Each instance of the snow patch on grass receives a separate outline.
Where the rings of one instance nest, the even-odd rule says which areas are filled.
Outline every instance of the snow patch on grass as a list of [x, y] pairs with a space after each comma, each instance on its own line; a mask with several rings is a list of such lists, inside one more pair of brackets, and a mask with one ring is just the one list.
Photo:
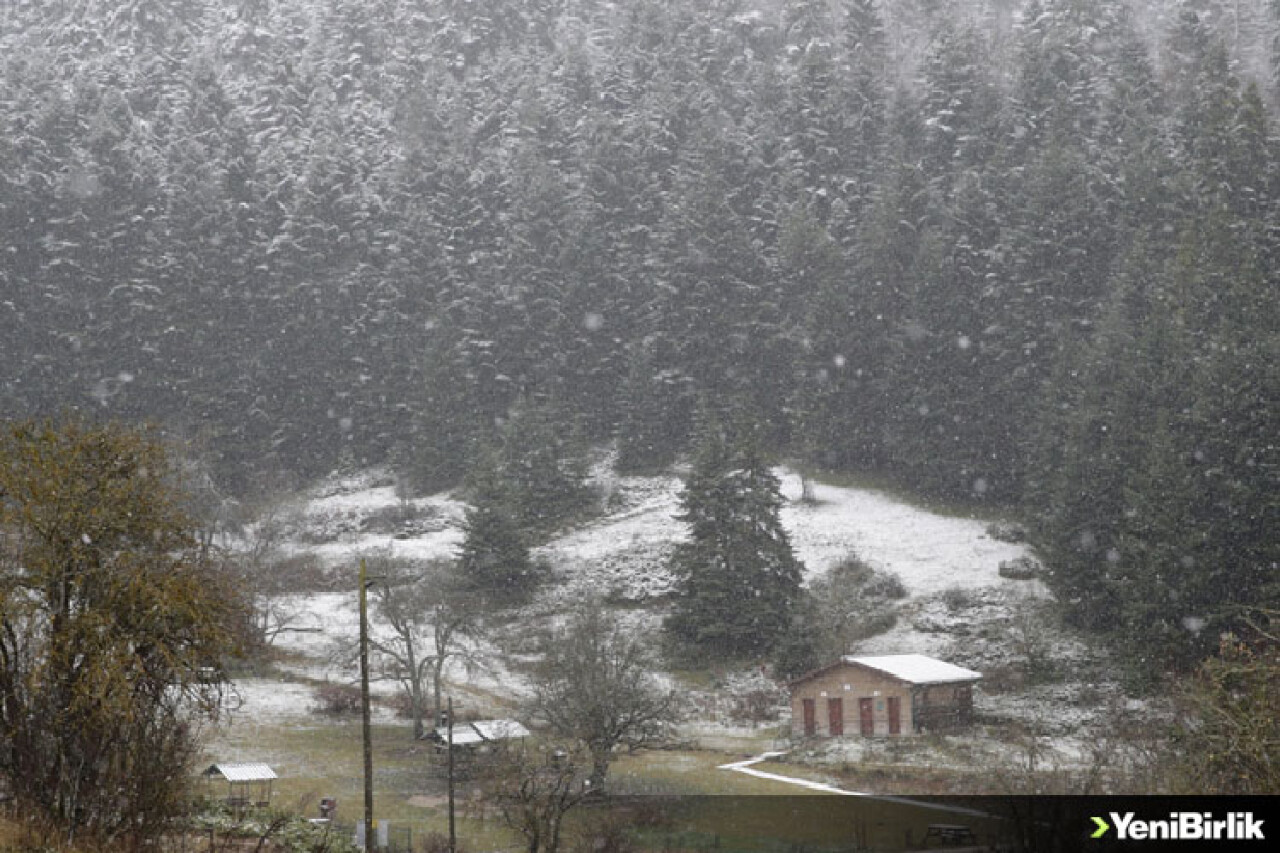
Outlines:
[[[293, 725], [317, 722], [321, 717], [313, 710], [318, 704], [315, 687], [308, 683], [275, 678], [250, 677], [235, 679], [229, 702], [231, 713], [230, 722], [233, 726], [242, 721], [249, 721], [257, 725]], [[373, 705], [371, 714], [373, 721], [379, 723], [392, 723], [396, 721], [395, 712], [379, 705]]]

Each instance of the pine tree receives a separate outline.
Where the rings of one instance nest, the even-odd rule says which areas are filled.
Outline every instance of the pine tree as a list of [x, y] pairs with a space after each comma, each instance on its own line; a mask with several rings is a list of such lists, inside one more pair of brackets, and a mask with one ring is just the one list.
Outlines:
[[678, 370], [662, 369], [645, 346], [635, 348], [627, 380], [621, 389], [619, 407], [622, 416], [617, 435], [618, 454], [615, 467], [620, 474], [649, 474], [658, 472], [670, 466], [687, 443], [690, 417], [689, 389], [692, 379]]
[[511, 503], [511, 494], [506, 485], [496, 454], [492, 450], [482, 451], [469, 476], [470, 504], [465, 514], [464, 525], [465, 538], [459, 556], [459, 573], [465, 586], [490, 602], [500, 604], [524, 601], [537, 585], [539, 577], [529, 552], [527, 541]]
[[592, 503], [593, 494], [586, 484], [587, 460], [576, 430], [565, 423], [570, 418], [552, 403], [537, 403], [523, 398], [512, 409], [503, 427], [500, 460], [503, 481], [515, 519], [528, 537], [544, 536], [587, 510]]
[[467, 360], [461, 336], [446, 328], [436, 327], [432, 332], [425, 358], [417, 406], [418, 411], [412, 431], [413, 435], [408, 457], [411, 477], [415, 486], [427, 491], [452, 487], [461, 481], [474, 457], [477, 443], [491, 438], [492, 424], [486, 423], [479, 410], [476, 382]]
[[800, 591], [802, 566], [792, 552], [790, 540], [780, 521], [781, 486], [749, 436], [729, 434], [712, 416], [703, 416], [695, 462], [682, 495], [683, 514], [679, 518], [690, 526], [690, 539], [675, 550], [672, 567], [677, 579], [676, 606], [667, 620], [665, 630], [678, 646], [727, 658], [754, 657], [772, 650], [785, 633]]

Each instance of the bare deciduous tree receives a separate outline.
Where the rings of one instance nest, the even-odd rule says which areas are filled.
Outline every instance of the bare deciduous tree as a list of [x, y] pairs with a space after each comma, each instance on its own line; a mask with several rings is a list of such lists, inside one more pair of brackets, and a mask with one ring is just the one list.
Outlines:
[[587, 747], [592, 763], [590, 782], [595, 789], [603, 786], [616, 748], [632, 750], [664, 743], [677, 714], [673, 693], [662, 688], [652, 675], [652, 657], [649, 645], [638, 636], [625, 630], [596, 602], [589, 602], [573, 613], [564, 629], [551, 634], [543, 644], [544, 659], [536, 676], [533, 714], [547, 722], [560, 736], [577, 739]]
[[483, 801], [496, 808], [506, 824], [525, 838], [527, 853], [557, 853], [561, 844], [565, 815], [592, 794], [593, 788], [584, 777], [584, 759], [589, 759], [577, 748], [550, 747], [539, 751], [523, 743], [510, 743], [498, 748], [482, 786]]
[[251, 604], [249, 629], [254, 643], [260, 649], [270, 648], [281, 635], [289, 633], [320, 633], [323, 629], [302, 624], [307, 614], [298, 597], [291, 594], [298, 590], [297, 570], [292, 560], [285, 560], [281, 546], [285, 536], [285, 510], [277, 502], [267, 502], [252, 523], [243, 526], [234, 546], [226, 549], [226, 555]]
[[426, 689], [429, 681], [431, 693], [431, 720], [440, 720], [444, 677], [450, 664], [459, 660], [473, 665], [479, 658], [473, 642], [480, 636], [481, 624], [478, 610], [458, 579], [454, 564], [447, 560], [433, 560], [423, 564], [410, 564], [379, 556], [370, 566], [370, 574], [382, 577], [374, 587], [375, 612], [385, 630], [376, 630], [370, 642], [382, 676], [396, 680], [403, 686], [409, 699], [415, 737], [420, 738], [425, 734]]

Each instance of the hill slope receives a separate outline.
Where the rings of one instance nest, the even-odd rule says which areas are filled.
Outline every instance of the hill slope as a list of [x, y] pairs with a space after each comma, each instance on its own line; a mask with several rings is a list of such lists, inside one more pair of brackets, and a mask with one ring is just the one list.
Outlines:
[[[1120, 715], [1148, 713], [1143, 703], [1127, 699], [1107, 670], [1107, 656], [1058, 626], [1049, 592], [1037, 581], [1013, 581], [998, 575], [1000, 562], [1029, 555], [1027, 547], [993, 539], [984, 520], [937, 515], [876, 491], [816, 484], [813, 502], [801, 503], [799, 477], [780, 468], [786, 504], [782, 518], [811, 581], [853, 554], [875, 569], [896, 574], [905, 588], [895, 627], [850, 649], [862, 653], [928, 653], [980, 670], [986, 677], [975, 699], [980, 726], [951, 752], [896, 748], [893, 760], [960, 765], [1008, 759], [1010, 732], [1034, 732], [1053, 760], [1068, 766], [1089, 761], [1088, 746], [1102, 726]], [[566, 603], [594, 593], [623, 606], [620, 612], [640, 630], [657, 631], [664, 611], [663, 596], [672, 586], [665, 558], [685, 534], [677, 518], [680, 481], [676, 476], [616, 478], [601, 464], [594, 473], [609, 510], [538, 548], [554, 569], [557, 578], [496, 637], [485, 668], [449, 675], [480, 711], [502, 711], [500, 705], [486, 706], [486, 697], [525, 693], [518, 662], [527, 651], [531, 627], [556, 620]], [[350, 590], [358, 555], [377, 551], [411, 559], [450, 555], [461, 540], [462, 503], [445, 494], [405, 501], [397, 497], [389, 476], [377, 471], [328, 480], [300, 497], [285, 519], [285, 551], [323, 562], [337, 590], [293, 595], [302, 633], [282, 634], [278, 645], [302, 657], [292, 668], [307, 676], [341, 680], [353, 674], [326, 654], [334, 641], [355, 634], [355, 595]], [[783, 695], [760, 671], [712, 672], [709, 685], [687, 688], [696, 717], [686, 727], [689, 735], [710, 745], [746, 735], [738, 699], [762, 691], [780, 705]], [[249, 680], [240, 685], [248, 718], [260, 713], [276, 718], [307, 714], [304, 697]], [[840, 761], [878, 755], [884, 745], [853, 740], [811, 754], [810, 759]]]

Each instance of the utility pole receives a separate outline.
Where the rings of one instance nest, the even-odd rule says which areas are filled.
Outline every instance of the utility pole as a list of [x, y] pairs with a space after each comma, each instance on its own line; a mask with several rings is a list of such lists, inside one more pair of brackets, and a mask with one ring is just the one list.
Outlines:
[[373, 777], [370, 700], [368, 664], [367, 570], [366, 562], [362, 557], [359, 566], [359, 612], [361, 695], [364, 779], [364, 851], [370, 850], [373, 830]]
[[456, 853], [455, 801], [454, 757], [453, 746], [453, 712], [452, 699], [450, 695], [447, 700], [447, 716], [446, 720], [447, 734], [447, 783], [448, 801], [449, 853]]

